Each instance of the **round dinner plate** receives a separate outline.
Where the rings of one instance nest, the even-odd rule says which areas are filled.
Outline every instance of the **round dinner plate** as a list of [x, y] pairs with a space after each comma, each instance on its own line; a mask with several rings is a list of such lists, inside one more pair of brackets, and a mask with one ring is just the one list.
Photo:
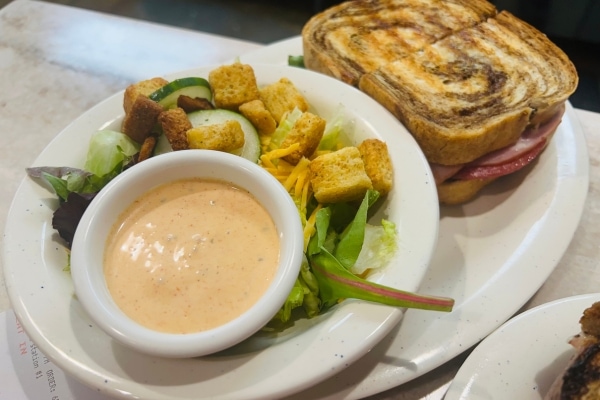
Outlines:
[[[282, 397], [309, 387], [346, 368], [374, 347], [401, 320], [403, 313], [400, 309], [366, 302], [347, 300], [317, 318], [299, 321], [281, 333], [261, 333], [233, 348], [212, 356], [188, 359], [163, 359], [140, 354], [115, 342], [92, 323], [75, 296], [70, 275], [64, 268], [67, 264], [67, 253], [51, 226], [52, 213], [58, 203], [52, 194], [26, 177], [18, 189], [8, 214], [4, 244], [5, 279], [10, 300], [16, 315], [32, 340], [44, 354], [67, 373], [100, 392], [114, 397], [153, 399], [244, 399]], [[358, 142], [369, 137], [379, 137], [393, 149], [394, 188], [377, 210], [374, 220], [384, 217], [396, 223], [400, 248], [389, 266], [371, 275], [373, 281], [408, 291], [417, 291], [430, 262], [438, 236], [439, 210], [431, 170], [413, 138], [393, 116], [364, 94], [333, 79], [308, 71], [283, 65], [261, 65], [253, 63], [258, 84], [269, 84], [283, 77], [289, 78], [306, 97], [315, 113], [327, 119], [342, 113], [350, 139]], [[94, 107], [77, 119], [56, 137], [37, 158], [33, 166], [83, 167], [90, 135], [100, 129], [119, 129], [123, 115], [121, 91]], [[168, 80], [188, 76], [207, 76], [212, 67], [204, 67], [167, 76]]]
[[[476, 199], [462, 206], [443, 206], [440, 211], [440, 233], [435, 253], [419, 291], [454, 298], [456, 302], [452, 314], [424, 313], [408, 309], [403, 319], [380, 343], [361, 359], [339, 374], [297, 395], [292, 399], [356, 399], [382, 392], [412, 380], [440, 366], [475, 345], [510, 318], [535, 294], [557, 265], [572, 239], [582, 214], [589, 186], [589, 158], [583, 132], [571, 104], [567, 103], [566, 112], [550, 144], [536, 162], [521, 171], [498, 180], [485, 188]], [[301, 37], [294, 37], [240, 56], [241, 61], [287, 64], [288, 56], [302, 55]]]
[[581, 331], [579, 320], [584, 310], [600, 299], [600, 292], [561, 299], [538, 306], [519, 315], [508, 321], [480, 343], [462, 365], [445, 396], [445, 400], [480, 400], [505, 399], [536, 400], [543, 399], [555, 379], [561, 374], [571, 358], [575, 353], [575, 349], [568, 343], [570, 339]]

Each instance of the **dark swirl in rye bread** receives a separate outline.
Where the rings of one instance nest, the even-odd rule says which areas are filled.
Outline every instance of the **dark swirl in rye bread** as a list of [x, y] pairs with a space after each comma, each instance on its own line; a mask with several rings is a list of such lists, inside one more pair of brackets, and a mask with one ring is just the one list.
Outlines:
[[[397, 0], [393, 1], [349, 1], [317, 15], [306, 24], [303, 31], [304, 62], [308, 68], [327, 74], [359, 87], [393, 113], [415, 137], [429, 162], [444, 165], [458, 165], [471, 162], [482, 156], [515, 143], [527, 127], [536, 126], [548, 120], [563, 108], [563, 104], [574, 91], [578, 82], [576, 70], [566, 54], [535, 28], [505, 11], [497, 13], [493, 5], [484, 1], [470, 1]], [[468, 201], [484, 186], [496, 178], [450, 180], [437, 186], [441, 202], [456, 203]]]
[[342, 3], [314, 16], [304, 27], [302, 34], [305, 64], [310, 68], [356, 86], [361, 76], [365, 73], [374, 71], [380, 66], [418, 50], [425, 46], [464, 28], [478, 24], [496, 13], [494, 6], [486, 1], [476, 0], [451, 0], [447, 1], [431, 0], [402, 0], [384, 1], [361, 0]]

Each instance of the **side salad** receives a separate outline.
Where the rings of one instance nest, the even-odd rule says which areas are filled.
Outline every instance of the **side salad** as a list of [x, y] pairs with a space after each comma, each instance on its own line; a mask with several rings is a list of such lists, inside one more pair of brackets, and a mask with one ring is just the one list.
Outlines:
[[[108, 182], [125, 170], [148, 158], [170, 151], [205, 149], [231, 152], [259, 163], [284, 185], [296, 203], [305, 231], [305, 255], [300, 274], [286, 302], [274, 318], [274, 322], [285, 323], [298, 317], [314, 317], [345, 299], [353, 298], [395, 306], [450, 312], [455, 300], [406, 292], [367, 281], [369, 273], [388, 264], [396, 252], [398, 240], [394, 223], [383, 219], [374, 224], [369, 218], [374, 205], [391, 190], [391, 163], [381, 162], [389, 158], [385, 144], [369, 142], [356, 145], [349, 143], [342, 107], [336, 116], [328, 121], [311, 112], [310, 105], [290, 81], [284, 78], [270, 85], [258, 87], [251, 66], [237, 62], [211, 71], [208, 78], [190, 77], [167, 82], [160, 77], [130, 85], [125, 91], [124, 102], [125, 117], [120, 131], [104, 129], [92, 134], [83, 168], [67, 167], [35, 167], [27, 170], [29, 176], [56, 194], [61, 203], [53, 215], [52, 223], [69, 251], [79, 220], [94, 197]], [[368, 151], [375, 151], [375, 155], [369, 159]], [[339, 169], [330, 171], [331, 165]]]

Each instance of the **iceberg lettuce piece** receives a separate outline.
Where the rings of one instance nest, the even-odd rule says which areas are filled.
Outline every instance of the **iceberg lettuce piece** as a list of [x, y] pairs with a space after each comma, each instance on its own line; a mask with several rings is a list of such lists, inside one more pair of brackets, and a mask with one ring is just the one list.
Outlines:
[[288, 133], [290, 132], [295, 123], [300, 117], [302, 115], [302, 111], [296, 107], [296, 108], [286, 115], [276, 128], [271, 137], [270, 145], [269, 145], [272, 150], [277, 149], [280, 147]]
[[123, 165], [131, 157], [139, 152], [140, 145], [133, 141], [126, 135], [120, 132], [109, 130], [100, 130], [93, 134], [90, 141], [84, 168], [87, 171], [99, 177], [101, 177], [114, 171], [119, 164]]
[[397, 242], [396, 227], [394, 223], [386, 220], [381, 220], [381, 226], [377, 226], [369, 224], [365, 224], [364, 239], [361, 250], [355, 262], [349, 271], [356, 275], [362, 275], [366, 270], [380, 268], [388, 264], [397, 250]]
[[346, 120], [344, 110], [345, 110], [344, 106], [340, 104], [337, 108], [334, 117], [328, 120], [324, 132], [318, 147], [318, 150], [326, 150], [333, 151], [337, 150], [343, 137], [343, 127]]

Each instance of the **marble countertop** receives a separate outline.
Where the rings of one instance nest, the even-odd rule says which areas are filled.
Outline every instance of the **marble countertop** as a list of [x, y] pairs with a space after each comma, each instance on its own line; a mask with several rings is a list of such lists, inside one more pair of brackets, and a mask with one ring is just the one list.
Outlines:
[[[4, 232], [8, 210], [26, 169], [49, 142], [74, 119], [94, 105], [132, 82], [197, 66], [222, 63], [262, 46], [258, 44], [95, 13], [37, 1], [17, 0], [0, 10], [0, 128], [5, 142], [0, 147], [0, 227]], [[600, 285], [600, 161], [600, 114], [576, 109], [576, 115], [584, 130], [590, 155], [590, 187], [581, 222], [568, 249], [547, 281], [527, 303], [523, 310], [557, 299], [584, 293], [598, 292]], [[440, 399], [467, 353], [408, 383], [372, 397], [372, 399]], [[11, 308], [3, 281], [3, 266], [0, 260], [0, 312]]]

